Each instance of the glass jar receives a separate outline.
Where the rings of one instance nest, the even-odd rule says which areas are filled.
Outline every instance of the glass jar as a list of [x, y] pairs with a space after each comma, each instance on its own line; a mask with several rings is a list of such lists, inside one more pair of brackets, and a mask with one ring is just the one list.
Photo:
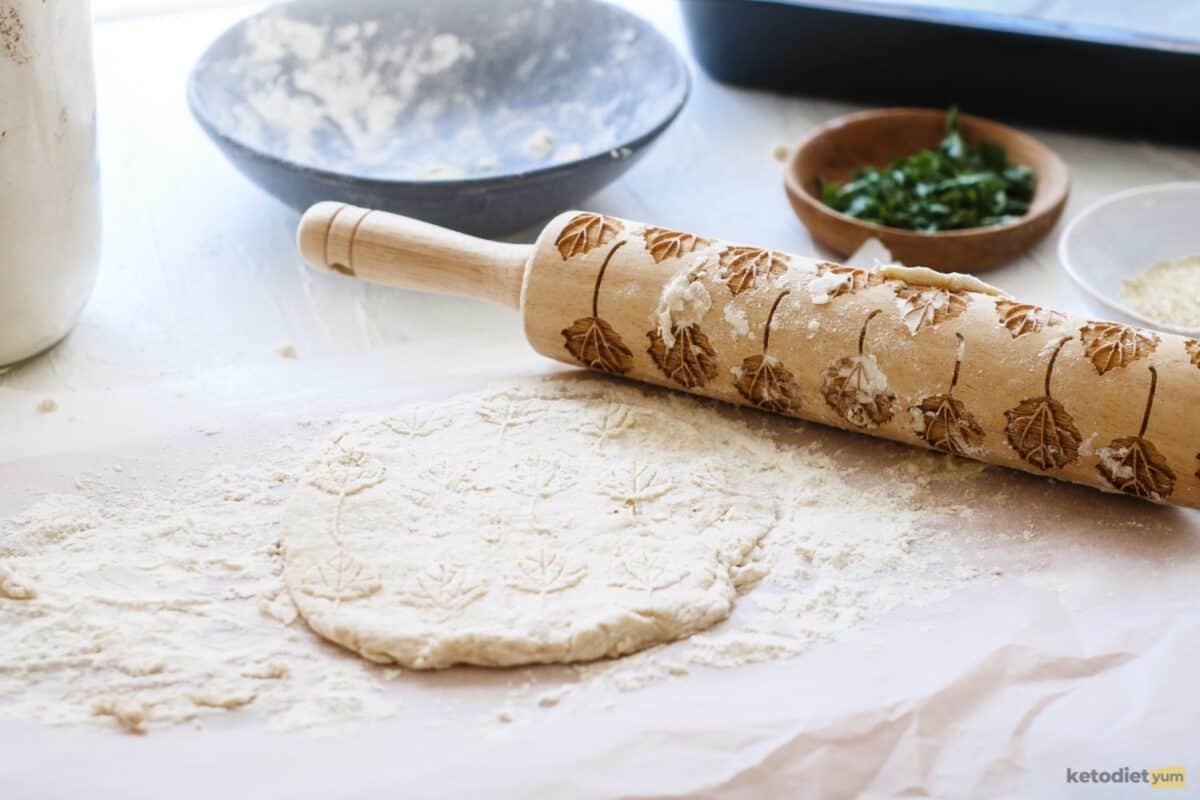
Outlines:
[[45, 351], [64, 337], [74, 325], [93, 288], [99, 259], [99, 206], [90, 0], [0, 0], [0, 369]]

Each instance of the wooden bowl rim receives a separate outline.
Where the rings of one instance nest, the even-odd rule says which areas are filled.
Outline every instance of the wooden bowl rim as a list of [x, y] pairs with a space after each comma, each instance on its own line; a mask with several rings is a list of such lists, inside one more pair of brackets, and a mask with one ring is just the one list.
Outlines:
[[1039, 154], [1039, 160], [1050, 167], [1047, 174], [1054, 179], [1044, 193], [1042, 177], [1048, 170], [1035, 170], [1036, 185], [1034, 198], [1029, 211], [1016, 220], [996, 225], [946, 231], [924, 232], [888, 226], [862, 220], [832, 209], [809, 191], [797, 175], [802, 155], [820, 141], [838, 135], [848, 126], [890, 117], [906, 117], [910, 119], [937, 117], [943, 120], [948, 112], [941, 109], [913, 107], [890, 107], [861, 111], [841, 116], [822, 124], [808, 135], [793, 151], [788, 160], [785, 172], [785, 186], [787, 193], [817, 213], [861, 229], [886, 236], [910, 238], [914, 240], [948, 240], [978, 238], [986, 236], [1000, 236], [1036, 223], [1046, 216], [1058, 213], [1064, 205], [1070, 189], [1070, 171], [1059, 155], [1032, 136], [1012, 127], [987, 118], [961, 113], [959, 118], [968, 125], [988, 128], [1008, 141], [1021, 141], [1024, 147]]

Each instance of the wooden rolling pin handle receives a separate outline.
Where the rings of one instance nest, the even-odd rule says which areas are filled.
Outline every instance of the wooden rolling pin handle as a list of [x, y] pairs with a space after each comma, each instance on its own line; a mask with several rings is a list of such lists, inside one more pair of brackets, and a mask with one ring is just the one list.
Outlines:
[[527, 263], [534, 250], [533, 246], [483, 240], [399, 215], [364, 209], [337, 202], [322, 202], [311, 207], [302, 217], [297, 234], [298, 247], [305, 261], [314, 267], [370, 281], [414, 290], [479, 298], [518, 310], [521, 304], [521, 290]]

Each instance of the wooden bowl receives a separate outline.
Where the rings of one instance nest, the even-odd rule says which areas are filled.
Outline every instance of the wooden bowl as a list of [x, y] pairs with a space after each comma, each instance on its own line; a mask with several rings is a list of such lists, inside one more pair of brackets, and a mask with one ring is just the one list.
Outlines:
[[870, 223], [845, 215], [821, 203], [817, 179], [847, 181], [854, 169], [870, 165], [878, 167], [928, 148], [935, 148], [944, 135], [945, 110], [894, 107], [843, 116], [820, 127], [795, 150], [786, 168], [785, 187], [794, 210], [816, 241], [843, 257], [851, 254], [868, 238], [877, 237], [905, 265], [956, 271], [975, 271], [997, 266], [1025, 252], [1046, 236], [1060, 217], [1069, 193], [1069, 174], [1066, 165], [1054, 152], [1026, 134], [995, 122], [965, 114], [960, 116], [962, 135], [971, 146], [986, 138], [1003, 146], [1012, 162], [1031, 166], [1036, 178], [1035, 196], [1028, 212], [1016, 221], [994, 226], [932, 233], [924, 233]]

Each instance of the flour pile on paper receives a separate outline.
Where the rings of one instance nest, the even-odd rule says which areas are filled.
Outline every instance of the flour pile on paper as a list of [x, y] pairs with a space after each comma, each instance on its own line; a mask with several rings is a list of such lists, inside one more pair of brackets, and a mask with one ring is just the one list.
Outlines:
[[[285, 581], [280, 518], [290, 496], [286, 578], [314, 628], [367, 655], [432, 667], [464, 659], [502, 663], [620, 654], [690, 634], [690, 638], [620, 659], [578, 666], [571, 683], [546, 672], [530, 705], [544, 711], [584, 688], [630, 690], [699, 669], [794, 657], [814, 642], [837, 639], [903, 604], [931, 601], [979, 572], [962, 570], [938, 515], [966, 513], [927, 487], [972, 479], [983, 466], [905, 450], [900, 473], [864, 478], [815, 446], [784, 443], [807, 426], [663, 392], [587, 378], [513, 383], [440, 403], [302, 427], [296, 437], [239, 465], [218, 466], [149, 491], [136, 489], [147, 477], [122, 472], [119, 486], [84, 476], [73, 493], [46, 496], [0, 526], [0, 718], [117, 726], [138, 732], [236, 711], [274, 729], [332, 730], [413, 709], [431, 689], [405, 670], [374, 665], [343, 648], [328, 645], [304, 626]], [[510, 672], [476, 678], [496, 690], [496, 704], [513, 702]]]
[[114, 723], [133, 733], [241, 708], [260, 716], [274, 729], [335, 728], [348, 720], [393, 713], [390, 701], [378, 693], [379, 679], [354, 658], [330, 657], [301, 625], [281, 580], [277, 546], [279, 509], [293, 478], [287, 469], [302, 458], [283, 450], [247, 467], [221, 466], [161, 493], [112, 488], [93, 478], [80, 480], [78, 493], [48, 495], [0, 526], [0, 702], [0, 717], [30, 718], [53, 723]]

